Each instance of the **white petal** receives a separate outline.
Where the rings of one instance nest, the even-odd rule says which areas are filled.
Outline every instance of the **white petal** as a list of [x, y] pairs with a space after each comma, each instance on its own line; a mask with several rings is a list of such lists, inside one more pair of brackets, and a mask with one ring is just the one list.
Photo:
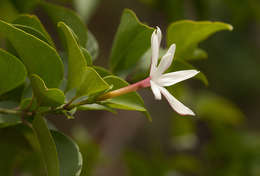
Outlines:
[[162, 74], [163, 73], [169, 68], [172, 62], [174, 55], [176, 47], [176, 45], [174, 44], [172, 44], [165, 55], [162, 58], [158, 67], [158, 71], [157, 69], [158, 74]]
[[161, 44], [162, 37], [162, 33], [160, 28], [157, 26], [156, 25], [157, 34], [159, 45]]
[[181, 71], [178, 71], [164, 74], [157, 79], [156, 83], [160, 85], [161, 86], [165, 87], [166, 86], [170, 86], [177, 83], [190, 78], [193, 77], [199, 73], [199, 71], [195, 70], [185, 70]]
[[158, 62], [159, 54], [159, 50], [162, 36], [161, 31], [159, 27], [157, 27], [156, 31], [155, 29], [151, 37], [151, 43], [152, 55], [150, 75], [154, 72], [156, 71], [156, 67]]
[[150, 79], [151, 88], [156, 100], [161, 100], [161, 98], [160, 87], [157, 85], [151, 80]]
[[165, 97], [169, 103], [172, 108], [178, 113], [181, 115], [190, 115], [195, 116], [194, 112], [180, 102], [169, 93], [168, 90], [162, 87], [160, 87], [161, 92]]

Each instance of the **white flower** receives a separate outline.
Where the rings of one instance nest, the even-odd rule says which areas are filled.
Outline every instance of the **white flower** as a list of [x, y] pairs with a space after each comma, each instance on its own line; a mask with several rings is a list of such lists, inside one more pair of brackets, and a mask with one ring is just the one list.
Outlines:
[[151, 63], [150, 78], [150, 83], [152, 91], [154, 95], [156, 100], [161, 100], [161, 95], [162, 93], [167, 100], [172, 108], [178, 113], [182, 115], [195, 115], [194, 112], [184, 105], [171, 95], [165, 87], [170, 86], [182, 81], [190, 78], [194, 76], [200, 72], [196, 70], [187, 70], [179, 71], [163, 74], [170, 66], [173, 60], [174, 55], [176, 46], [175, 44], [172, 44], [165, 55], [162, 58], [159, 64], [158, 66], [158, 64], [159, 52], [161, 40], [162, 35], [159, 27], [157, 27], [157, 28], [153, 33], [151, 39], [152, 59]]

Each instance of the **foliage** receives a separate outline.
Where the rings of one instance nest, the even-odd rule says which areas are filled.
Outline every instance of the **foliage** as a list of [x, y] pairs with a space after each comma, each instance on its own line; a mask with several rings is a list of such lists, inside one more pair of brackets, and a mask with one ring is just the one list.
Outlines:
[[[133, 92], [104, 100], [100, 98], [108, 92], [130, 85], [125, 79], [131, 76], [137, 80], [144, 77], [150, 64], [149, 56], [150, 38], [154, 28], [142, 23], [137, 17], [133, 11], [128, 9], [124, 10], [112, 46], [109, 64], [109, 70], [93, 64], [98, 55], [99, 50], [97, 41], [92, 33], [88, 30], [80, 17], [73, 11], [64, 7], [38, 0], [21, 2], [12, 0], [6, 0], [2, 3], [8, 8], [11, 15], [8, 19], [5, 11], [0, 11], [1, 16], [7, 17], [0, 21], [0, 34], [5, 47], [0, 52], [0, 131], [7, 136], [15, 136], [11, 139], [3, 138], [0, 143], [1, 155], [11, 154], [8, 162], [0, 162], [0, 174], [8, 176], [17, 171], [23, 173], [29, 173], [33, 175], [68, 176], [86, 174], [86, 168], [91, 168], [98, 159], [98, 152], [91, 142], [78, 140], [80, 147], [72, 139], [51, 127], [45, 117], [50, 114], [61, 114], [72, 119], [76, 111], [103, 110], [115, 113], [117, 109], [143, 112], [151, 120], [150, 115], [141, 96], [137, 92]], [[177, 43], [177, 48], [175, 66], [170, 67], [169, 71], [195, 68], [190, 61], [205, 59], [208, 53], [198, 47], [199, 43], [205, 40], [216, 32], [224, 30], [232, 30], [232, 26], [226, 23], [206, 21], [202, 22], [185, 20], [175, 22], [169, 25], [167, 32], [167, 45]], [[196, 170], [194, 165], [200, 168], [201, 163], [191, 156], [184, 155], [174, 158], [164, 158], [159, 154], [147, 159], [138, 154], [126, 154], [126, 161], [133, 175], [159, 175], [178, 170], [191, 173], [199, 174], [207, 171], [200, 169]], [[200, 93], [195, 104], [199, 115], [209, 121], [227, 122], [213, 115], [216, 107], [222, 108], [223, 119], [231, 115], [231, 121], [224, 125], [238, 125], [243, 118], [243, 114], [229, 101], [214, 95]], [[56, 27], [62, 47], [52, 38], [36, 15], [28, 14], [19, 14], [19, 12], [29, 13], [39, 6]], [[184, 121], [175, 124], [175, 127], [184, 125], [186, 130], [179, 132], [173, 132], [173, 139], [179, 139], [179, 148], [186, 147], [192, 144], [184, 140], [190, 134], [196, 136], [194, 122]], [[208, 84], [206, 76], [201, 72], [197, 78]], [[144, 61], [145, 65], [137, 75], [136, 70], [138, 64]], [[86, 161], [86, 152], [91, 152], [93, 163]], [[138, 173], [139, 164], [132, 161], [137, 159], [141, 166], [142, 173]], [[211, 151], [214, 146], [209, 145], [206, 151]], [[9, 149], [7, 143], [11, 141], [11, 145]], [[92, 14], [91, 10], [85, 14]]]

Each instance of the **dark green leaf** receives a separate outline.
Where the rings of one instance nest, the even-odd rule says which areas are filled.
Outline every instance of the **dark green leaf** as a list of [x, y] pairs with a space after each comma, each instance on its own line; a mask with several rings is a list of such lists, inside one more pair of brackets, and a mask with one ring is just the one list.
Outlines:
[[21, 0], [23, 1], [19, 0], [12, 0], [13, 4], [15, 4], [16, 8], [21, 12], [31, 12], [40, 0]]
[[13, 20], [17, 17], [18, 13], [17, 9], [14, 6], [11, 2], [10, 0], [1, 0], [0, 11], [0, 19], [2, 19], [9, 22]]
[[72, 139], [57, 131], [51, 131], [52, 136], [56, 145], [57, 150], [60, 163], [60, 172], [61, 176], [79, 176], [81, 171], [82, 165], [82, 157], [78, 146]]
[[25, 32], [30, 34], [34, 36], [42, 41], [43, 41], [49, 44], [48, 41], [48, 40], [42, 33], [35, 29], [31, 27], [25, 25], [15, 24], [13, 26], [22, 30]]
[[34, 117], [33, 126], [33, 128], [34, 130], [39, 143], [43, 158], [46, 167], [47, 175], [50, 176], [58, 176], [60, 175], [60, 171], [59, 160], [57, 151], [56, 147], [55, 142], [47, 126], [46, 122], [42, 116], [38, 114]]
[[88, 66], [92, 66], [93, 65], [92, 61], [93, 63], [92, 57], [87, 49], [83, 48], [82, 46], [81, 49], [81, 50], [84, 56]]
[[139, 21], [133, 11], [127, 9], [123, 13], [120, 24], [117, 31], [114, 41], [110, 58], [110, 67], [114, 73], [124, 76], [128, 74], [129, 69], [133, 68], [141, 57], [147, 50], [150, 46], [150, 40], [153, 29], [144, 24]]
[[84, 47], [85, 45], [86, 47], [87, 39], [87, 30], [84, 24], [78, 15], [73, 11], [69, 9], [59, 6], [46, 2], [42, 1], [41, 0], [40, 5], [44, 10], [50, 17], [55, 25], [59, 22], [61, 21], [65, 23], [74, 31], [77, 36], [79, 40], [80, 45]]
[[85, 71], [87, 64], [86, 60], [80, 48], [77, 43], [75, 38], [74, 38], [72, 30], [64, 23], [63, 22], [59, 22], [58, 25], [59, 28], [63, 33], [65, 37], [66, 41], [66, 45], [68, 56], [68, 81], [66, 91], [70, 90], [74, 88], [78, 89], [83, 79]]
[[36, 98], [39, 105], [44, 106], [53, 106], [55, 107], [64, 104], [65, 100], [65, 98], [64, 94], [61, 90], [56, 88], [52, 88], [48, 89], [45, 84], [43, 80], [37, 75], [33, 74], [31, 77], [31, 82], [34, 94]]
[[0, 50], [0, 95], [9, 91], [17, 87], [22, 84], [25, 80], [27, 73], [26, 69], [22, 62], [17, 58], [9, 53], [1, 49]]
[[95, 94], [106, 90], [110, 88], [110, 87], [100, 76], [93, 68], [89, 67], [85, 67], [85, 71], [83, 80], [79, 90], [77, 93], [78, 96], [87, 96]]
[[55, 49], [50, 46], [46, 43], [31, 35], [17, 28], [10, 24], [0, 20], [0, 32], [5, 35], [13, 45], [15, 49], [18, 53], [21, 59], [27, 68], [30, 74], [34, 73], [42, 77], [47, 86], [51, 88], [54, 87], [58, 87], [60, 83], [63, 78], [63, 65], [61, 60], [58, 54]]
[[89, 52], [92, 57], [93, 61], [98, 57], [99, 51], [99, 46], [97, 41], [95, 37], [90, 30], [89, 32], [88, 30], [88, 38], [86, 46], [87, 51], [89, 51]]
[[108, 70], [102, 67], [98, 66], [93, 66], [93, 67], [100, 76], [103, 77], [110, 75], [112, 75], [112, 73]]
[[37, 16], [33, 15], [24, 14], [19, 16], [17, 16], [19, 17], [15, 19], [12, 23], [14, 24], [18, 24], [22, 25], [29, 26], [37, 30], [42, 34], [44, 35], [48, 42], [51, 46], [55, 47], [54, 43], [51, 38], [47, 31], [45, 29], [41, 22], [38, 18]]

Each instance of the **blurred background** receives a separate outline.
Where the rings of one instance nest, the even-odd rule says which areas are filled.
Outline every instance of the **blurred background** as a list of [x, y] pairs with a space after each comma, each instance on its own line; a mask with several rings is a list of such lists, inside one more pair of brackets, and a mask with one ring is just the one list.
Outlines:
[[[179, 116], [171, 109], [166, 101], [160, 102], [155, 101], [151, 91], [144, 90], [140, 92], [153, 118], [153, 123], [148, 122], [144, 115], [137, 112], [120, 111], [116, 114], [101, 111], [79, 112], [74, 120], [69, 120], [64, 117], [53, 116], [48, 118], [56, 127], [77, 141], [83, 155], [84, 165], [81, 176], [221, 176], [260, 176], [260, 170], [260, 109], [260, 66], [259, 52], [260, 48], [260, 0], [123, 0], [51, 0], [50, 2], [65, 6], [74, 9], [85, 21], [89, 30], [93, 33], [99, 44], [99, 56], [94, 64], [108, 68], [108, 60], [114, 36], [118, 27], [123, 9], [130, 8], [135, 12], [141, 21], [146, 23], [150, 26], [160, 26], [164, 35], [168, 25], [177, 20], [189, 19], [201, 21], [205, 20], [226, 22], [234, 26], [233, 32], [219, 32], [202, 43], [200, 47], [206, 50], [209, 58], [198, 61], [193, 61], [193, 65], [206, 74], [209, 81], [209, 87], [204, 86], [200, 81], [191, 80], [172, 88], [173, 94], [186, 105], [195, 111], [197, 116], [193, 118]], [[34, 8], [23, 9], [13, 5], [17, 0], [0, 0], [0, 18], [11, 22], [20, 13], [36, 13], [55, 39], [54, 29], [49, 25], [48, 18], [41, 10]], [[23, 1], [29, 4], [30, 0]]]

